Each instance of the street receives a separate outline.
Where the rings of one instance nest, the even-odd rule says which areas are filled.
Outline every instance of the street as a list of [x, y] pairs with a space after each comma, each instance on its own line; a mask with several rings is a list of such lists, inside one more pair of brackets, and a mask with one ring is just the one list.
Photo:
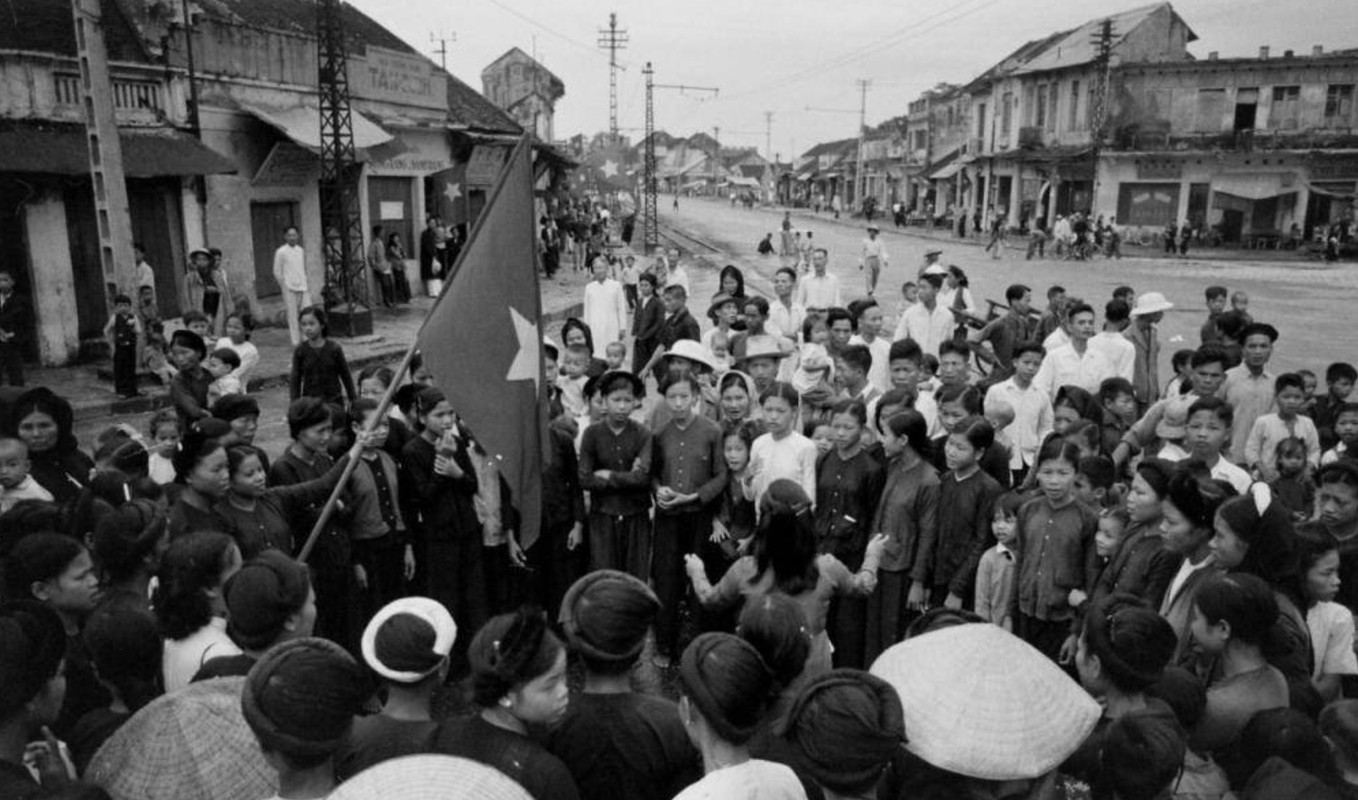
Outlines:
[[[1272, 262], [1224, 259], [1216, 252], [1209, 258], [1165, 258], [1139, 256], [1110, 261], [1099, 257], [1091, 261], [1024, 260], [1026, 242], [1014, 237], [998, 261], [982, 251], [985, 239], [929, 236], [899, 232], [880, 220], [891, 263], [881, 274], [877, 295], [889, 319], [894, 319], [900, 284], [914, 279], [926, 249], [943, 249], [942, 264], [956, 264], [967, 272], [977, 304], [984, 310], [986, 300], [1003, 301], [1006, 286], [1017, 281], [1032, 287], [1035, 308], [1044, 308], [1046, 288], [1057, 283], [1094, 306], [1100, 319], [1115, 286], [1131, 285], [1138, 294], [1158, 290], [1176, 305], [1160, 325], [1162, 379], [1168, 376], [1170, 355], [1177, 349], [1197, 347], [1205, 312], [1203, 289], [1213, 283], [1248, 292], [1252, 317], [1275, 325], [1281, 333], [1271, 368], [1274, 372], [1308, 367], [1322, 377], [1325, 366], [1332, 361], [1354, 359], [1351, 314], [1358, 310], [1358, 265], [1289, 259]], [[722, 250], [745, 271], [754, 291], [772, 294], [768, 281], [780, 265], [779, 256], [758, 257], [754, 247], [765, 234], [779, 232], [784, 209], [731, 207], [727, 202], [684, 197], [677, 212], [661, 202], [661, 222], [689, 232]], [[793, 228], [814, 232], [814, 242], [830, 251], [830, 271], [840, 278], [845, 302], [865, 294], [863, 278], [857, 264], [865, 227], [861, 220], [833, 220], [830, 214], [793, 210]], [[752, 272], [762, 275], [766, 280], [750, 281]]]

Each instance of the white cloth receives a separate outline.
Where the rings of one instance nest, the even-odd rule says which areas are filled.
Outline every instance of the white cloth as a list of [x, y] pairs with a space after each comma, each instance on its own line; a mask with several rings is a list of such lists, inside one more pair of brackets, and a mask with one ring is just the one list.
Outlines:
[[156, 281], [153, 269], [145, 260], [141, 260], [135, 265], [136, 275], [136, 285], [139, 291], [141, 287], [150, 287], [154, 291], [156, 287]]
[[165, 692], [169, 693], [187, 686], [193, 677], [208, 659], [220, 656], [234, 656], [242, 653], [226, 633], [226, 619], [214, 616], [206, 625], [183, 639], [175, 640], [167, 639], [164, 644], [162, 665]]
[[953, 308], [959, 290], [962, 296], [962, 308], [973, 314], [976, 310], [976, 304], [973, 296], [969, 289], [965, 287], [960, 287], [955, 289], [947, 287], [946, 283], [938, 292], [937, 299], [938, 306], [949, 308]]
[[889, 362], [890, 343], [879, 335], [870, 343], [865, 341], [860, 335], [856, 334], [851, 337], [849, 344], [854, 345], [863, 345], [869, 348], [872, 359], [872, 363], [867, 377], [869, 383], [883, 393], [891, 390]]
[[878, 266], [883, 269], [887, 267], [889, 262], [889, 255], [885, 247], [884, 241], [880, 238], [867, 238], [862, 241], [861, 252], [860, 265], [866, 265], [869, 258], [875, 258], [879, 261]]
[[842, 306], [839, 281], [837, 277], [828, 273], [822, 276], [818, 276], [813, 273], [804, 277], [799, 281], [795, 295], [794, 302], [806, 309], [815, 309], [824, 310], [829, 308]]
[[1186, 557], [1171, 582], [1162, 602], [1160, 612], [1163, 615], [1183, 588], [1192, 575], [1197, 571], [1207, 568], [1215, 563], [1213, 558], [1210, 556], [1194, 566]]
[[1078, 386], [1097, 396], [1100, 383], [1106, 378], [1115, 375], [1115, 368], [1103, 349], [1087, 346], [1083, 355], [1076, 352], [1073, 345], [1067, 345], [1048, 352], [1044, 358], [1033, 384], [1055, 399], [1059, 388], [1066, 385]]
[[676, 796], [674, 800], [805, 800], [806, 794], [796, 774], [786, 765], [757, 759], [751, 759], [738, 765], [722, 768], [709, 773]]
[[670, 271], [665, 286], [677, 285], [683, 288], [687, 297], [692, 297], [689, 282], [689, 278], [686, 271], [682, 265], [676, 262]]
[[1063, 328], [1058, 327], [1042, 341], [1043, 347], [1049, 353], [1053, 350], [1059, 347], [1070, 344], [1070, 338], [1067, 332]]
[[806, 308], [795, 301], [789, 307], [784, 305], [781, 300], [776, 299], [770, 302], [769, 317], [765, 324], [766, 331], [779, 334], [796, 342], [801, 342], [802, 329], [806, 316]]
[[176, 473], [172, 459], [166, 457], [158, 453], [150, 453], [148, 460], [148, 475], [158, 485], [165, 485], [175, 482]]
[[1012, 442], [1010, 464], [1011, 469], [1020, 469], [1025, 466], [1035, 467], [1038, 453], [1042, 443], [1053, 430], [1054, 418], [1051, 398], [1044, 391], [1031, 384], [1024, 390], [1012, 377], [990, 387], [985, 396], [984, 407], [987, 412], [998, 402], [1005, 402], [1013, 409], [1014, 421], [1005, 430], [1010, 436]]
[[621, 283], [611, 278], [606, 278], [602, 281], [591, 280], [585, 287], [583, 305], [582, 320], [591, 330], [595, 358], [604, 358], [607, 345], [618, 340], [627, 329], [627, 309], [625, 295]]
[[54, 499], [53, 495], [30, 475], [26, 475], [13, 489], [0, 488], [0, 513], [6, 513], [22, 500], [37, 500], [49, 502]]
[[1219, 457], [1216, 464], [1209, 469], [1210, 477], [1217, 480], [1223, 480], [1231, 484], [1239, 494], [1245, 494], [1248, 490], [1253, 481], [1249, 473], [1232, 463], [1224, 457]]
[[1354, 649], [1355, 625], [1352, 612], [1340, 603], [1327, 601], [1317, 603], [1306, 611], [1306, 620], [1311, 638], [1314, 661], [1313, 677], [1318, 678], [1323, 674], [1346, 675], [1358, 675], [1358, 657]]
[[1347, 447], [1345, 443], [1340, 442], [1332, 448], [1326, 451], [1322, 456], [1320, 462], [1321, 466], [1323, 466], [1336, 462], [1347, 453]]
[[776, 439], [767, 432], [754, 440], [750, 455], [750, 469], [754, 477], [753, 483], [754, 499], [757, 504], [772, 482], [779, 479], [788, 479], [798, 483], [813, 501], [816, 495], [816, 483], [815, 464], [818, 453], [814, 441], [793, 430], [781, 439]]
[[1113, 373], [1105, 377], [1122, 377], [1130, 382], [1134, 380], [1134, 372], [1136, 352], [1134, 344], [1119, 332], [1102, 331], [1091, 338], [1088, 345], [1092, 348], [1097, 348], [1101, 350], [1112, 366]]
[[937, 303], [931, 312], [923, 303], [917, 303], [904, 311], [892, 339], [897, 340], [908, 338], [915, 340], [924, 354], [937, 356], [941, 343], [951, 338], [956, 324], [955, 317], [947, 306]]
[[309, 290], [306, 266], [306, 259], [305, 250], [299, 245], [282, 244], [275, 252], [273, 268], [273, 276], [282, 289], [300, 292]]

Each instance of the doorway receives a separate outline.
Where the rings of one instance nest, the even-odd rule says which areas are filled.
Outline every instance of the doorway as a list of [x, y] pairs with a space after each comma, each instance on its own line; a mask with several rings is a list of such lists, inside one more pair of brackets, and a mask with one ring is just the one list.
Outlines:
[[407, 253], [413, 252], [411, 245], [415, 233], [412, 197], [413, 179], [409, 178], [379, 177], [368, 177], [369, 214], [370, 226], [382, 226], [382, 236], [387, 237], [394, 233], [400, 234]]
[[157, 310], [163, 320], [180, 315], [180, 284], [188, 261], [184, 252], [182, 210], [177, 181], [129, 179], [127, 183], [133, 235], [134, 240], [144, 248], [147, 260], [152, 267], [156, 283]]
[[1254, 131], [1258, 105], [1258, 88], [1242, 88], [1237, 90], [1233, 130], [1237, 133]]
[[296, 201], [276, 202], [251, 202], [251, 223], [256, 295], [260, 298], [278, 295], [282, 292], [273, 275], [273, 260], [276, 249], [283, 241], [284, 232], [288, 227], [299, 225], [300, 215], [300, 204]]

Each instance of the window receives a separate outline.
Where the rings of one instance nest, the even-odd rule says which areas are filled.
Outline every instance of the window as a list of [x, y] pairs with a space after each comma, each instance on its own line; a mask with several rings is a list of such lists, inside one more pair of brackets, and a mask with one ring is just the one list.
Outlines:
[[979, 103], [977, 106], [977, 124], [976, 135], [981, 138], [985, 138], [985, 132], [987, 105], [986, 103]]
[[1199, 132], [1208, 132], [1215, 133], [1223, 130], [1226, 108], [1226, 92], [1224, 88], [1217, 89], [1200, 89], [1198, 93], [1195, 121], [1195, 130]]
[[1055, 131], [1057, 127], [1058, 99], [1059, 86], [1056, 82], [1049, 86], [1049, 96], [1047, 126], [1049, 130]]
[[1354, 85], [1330, 85], [1327, 90], [1326, 101], [1324, 111], [1324, 122], [1327, 127], [1348, 127], [1352, 116], [1353, 109]]
[[1177, 220], [1180, 184], [1176, 183], [1120, 183], [1119, 188], [1117, 220], [1124, 225], [1160, 227]]
[[1068, 126], [1070, 130], [1081, 130], [1079, 113], [1080, 91], [1080, 81], [1074, 80], [1071, 84], [1071, 88], [1070, 101], [1068, 113]]
[[1012, 111], [1014, 103], [1014, 98], [1012, 92], [1003, 93], [1001, 109], [1001, 128], [1000, 135], [1003, 137], [1008, 137], [1011, 131]]
[[1041, 85], [1037, 87], [1035, 113], [1033, 121], [1033, 127], [1042, 128], [1046, 127], [1047, 115], [1047, 89], [1046, 85]]
[[1270, 127], [1282, 130], [1294, 130], [1299, 127], [1300, 86], [1274, 86], [1272, 98]]

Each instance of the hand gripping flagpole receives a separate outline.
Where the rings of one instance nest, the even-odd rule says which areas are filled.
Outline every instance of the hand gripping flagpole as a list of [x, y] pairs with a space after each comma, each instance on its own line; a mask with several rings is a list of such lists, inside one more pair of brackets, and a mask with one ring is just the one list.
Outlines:
[[[443, 291], [426, 317], [426, 324], [453, 283], [453, 279], [460, 269], [487, 216], [486, 211], [498, 195], [510, 172], [519, 148], [528, 146], [528, 136], [524, 135], [509, 158], [506, 160], [496, 185], [491, 193], [486, 207], [478, 217], [458, 258], [445, 279]], [[339, 498], [358, 463], [357, 451], [346, 464], [337, 483], [297, 556], [299, 563], [306, 563], [321, 533], [325, 528], [337, 507]], [[377, 422], [384, 417], [419, 348], [420, 335], [416, 334], [404, 355], [374, 413], [370, 414], [359, 436], [359, 440], [371, 433]]]

